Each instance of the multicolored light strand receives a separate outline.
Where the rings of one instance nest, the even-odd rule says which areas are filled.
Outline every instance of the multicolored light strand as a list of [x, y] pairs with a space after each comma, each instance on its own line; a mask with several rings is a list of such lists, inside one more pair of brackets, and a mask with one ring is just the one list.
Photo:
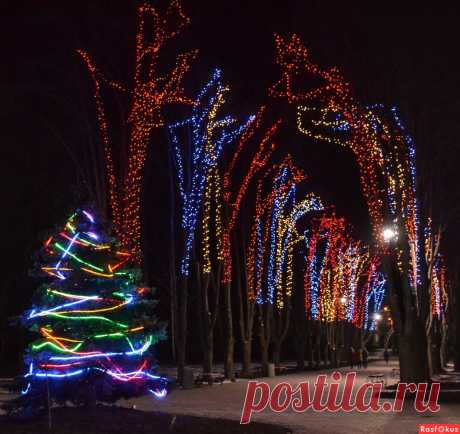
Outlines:
[[369, 315], [369, 309], [372, 314], [380, 310], [385, 292], [385, 280], [382, 274], [378, 271], [379, 261], [376, 256], [370, 256], [368, 249], [350, 238], [344, 220], [333, 216], [326, 215], [315, 221], [305, 237], [306, 249], [306, 258], [304, 281], [305, 307], [308, 319], [330, 323], [338, 321], [345, 321], [353, 324], [358, 328], [372, 330], [375, 326], [373, 315]]
[[[292, 35], [290, 39], [276, 36], [277, 62], [281, 70], [281, 79], [272, 86], [269, 93], [276, 98], [282, 98], [297, 106], [297, 124], [300, 131], [312, 139], [326, 141], [346, 147], [354, 153], [360, 170], [360, 182], [367, 204], [375, 239], [382, 251], [388, 251], [388, 247], [384, 242], [384, 224], [396, 225], [407, 234], [409, 257], [409, 264], [402, 264], [401, 270], [409, 268], [408, 276], [413, 293], [417, 294], [417, 287], [420, 283], [420, 244], [419, 223], [416, 188], [415, 151], [412, 140], [405, 130], [395, 108], [385, 111], [382, 105], [377, 104], [371, 107], [361, 107], [353, 97], [350, 86], [336, 68], [325, 70], [310, 60], [310, 54], [297, 35]], [[298, 90], [294, 84], [307, 77], [321, 83], [309, 90]], [[398, 256], [403, 257], [399, 251]]]
[[[284, 305], [284, 297], [291, 297], [293, 281], [293, 248], [304, 238], [297, 226], [300, 219], [310, 212], [323, 210], [323, 206], [319, 198], [310, 193], [301, 201], [296, 204], [296, 185], [305, 178], [303, 173], [294, 166], [289, 156], [282, 163], [267, 171], [264, 177], [258, 182], [254, 220], [248, 251], [246, 265], [248, 277], [248, 300], [252, 302], [274, 304], [281, 310]], [[269, 191], [263, 199], [263, 185], [269, 182]]]
[[[36, 306], [26, 313], [24, 321], [30, 329], [39, 333], [41, 337], [29, 345], [25, 358], [29, 368], [25, 378], [28, 382], [23, 395], [42, 387], [36, 381], [43, 378], [67, 380], [85, 378], [98, 372], [120, 382], [137, 382], [132, 394], [150, 389], [164, 393], [168, 380], [152, 373], [150, 350], [158, 340], [164, 338], [164, 331], [152, 322], [145, 322], [145, 309], [155, 301], [145, 298], [146, 289], [138, 285], [138, 272], [130, 267], [132, 254], [119, 249], [116, 241], [104, 234], [93, 213], [86, 210], [77, 210], [68, 219], [61, 230], [46, 240], [41, 255], [45, 262], [40, 268], [45, 275], [54, 279], [38, 290], [35, 298]], [[59, 394], [58, 387], [53, 385], [53, 391]]]
[[[201, 211], [203, 214], [203, 246], [204, 272], [210, 272], [210, 224], [211, 202], [214, 198], [216, 221], [215, 219], [216, 239], [221, 240], [222, 220], [220, 207], [221, 187], [221, 181], [218, 166], [219, 159], [224, 149], [238, 138], [249, 126], [255, 120], [252, 116], [243, 124], [237, 125], [236, 120], [227, 115], [218, 119], [219, 111], [225, 102], [224, 94], [229, 90], [222, 83], [220, 70], [216, 69], [209, 81], [199, 93], [194, 103], [192, 116], [186, 120], [167, 126], [174, 153], [182, 211], [182, 226], [185, 242], [184, 252], [181, 262], [181, 273], [184, 277], [189, 275], [192, 250], [196, 236], [197, 226]], [[180, 134], [186, 127], [190, 129], [191, 136], [189, 150]], [[219, 245], [217, 251], [218, 258], [223, 256]]]
[[[223, 176], [223, 198], [229, 215], [224, 226], [223, 231], [222, 245], [224, 262], [224, 270], [222, 280], [223, 283], [230, 283], [232, 276], [231, 234], [234, 230], [239, 216], [243, 200], [253, 179], [266, 167], [276, 147], [273, 139], [277, 132], [283, 120], [278, 119], [266, 129], [262, 128], [263, 119], [266, 112], [266, 107], [262, 105], [253, 122], [241, 137], [236, 150]], [[264, 132], [258, 143], [257, 152], [249, 157], [251, 162], [248, 168], [244, 170], [245, 175], [241, 182], [238, 184], [235, 178], [235, 168], [238, 164], [241, 165], [241, 155], [244, 149], [248, 147], [252, 140], [257, 139], [258, 132]], [[236, 194], [231, 193], [236, 190]]]

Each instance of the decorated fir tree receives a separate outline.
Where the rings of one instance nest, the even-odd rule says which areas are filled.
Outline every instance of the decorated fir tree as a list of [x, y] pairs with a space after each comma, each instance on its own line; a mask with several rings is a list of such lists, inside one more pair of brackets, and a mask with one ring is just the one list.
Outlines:
[[140, 284], [140, 271], [130, 267], [130, 254], [118, 248], [117, 241], [109, 237], [91, 210], [76, 210], [58, 231], [47, 239], [37, 258], [39, 273], [46, 277], [46, 283], [40, 286], [33, 298], [33, 308], [25, 313], [23, 319], [26, 325], [38, 337], [28, 346], [24, 359], [28, 370], [23, 378], [22, 396], [16, 403], [17, 407], [33, 409], [32, 400], [43, 402], [43, 397], [50, 396], [53, 401], [62, 402], [69, 400], [77, 404], [100, 401], [113, 402], [122, 397], [128, 398], [150, 392], [159, 399], [166, 395], [168, 382], [166, 378], [155, 375], [153, 369], [152, 349], [159, 340], [165, 338], [165, 327], [156, 321], [153, 312], [156, 303], [152, 296], [152, 290]]

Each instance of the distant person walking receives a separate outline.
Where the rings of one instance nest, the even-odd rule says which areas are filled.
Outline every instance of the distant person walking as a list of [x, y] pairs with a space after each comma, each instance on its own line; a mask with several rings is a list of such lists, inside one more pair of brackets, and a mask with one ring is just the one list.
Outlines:
[[385, 349], [383, 355], [384, 359], [386, 363], [387, 366], [389, 363], [389, 353], [387, 349]]

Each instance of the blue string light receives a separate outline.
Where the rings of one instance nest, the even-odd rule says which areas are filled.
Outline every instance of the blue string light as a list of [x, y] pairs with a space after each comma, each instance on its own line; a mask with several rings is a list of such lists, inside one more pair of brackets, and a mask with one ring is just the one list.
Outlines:
[[[377, 322], [374, 317], [375, 313], [379, 312], [383, 303], [386, 288], [385, 284], [386, 282], [385, 278], [383, 274], [379, 272], [373, 271], [372, 281], [368, 292], [366, 296], [365, 311], [363, 328], [370, 331], [375, 331]], [[369, 315], [369, 310], [371, 310], [371, 315]]]
[[[196, 234], [196, 228], [203, 201], [205, 187], [209, 170], [217, 164], [224, 148], [234, 142], [255, 118], [251, 116], [243, 124], [237, 125], [236, 120], [228, 115], [219, 120], [215, 121], [210, 118], [211, 114], [217, 108], [221, 101], [220, 96], [228, 90], [221, 82], [221, 69], [215, 69], [209, 81], [202, 89], [196, 98], [191, 117], [182, 121], [169, 125], [167, 130], [170, 138], [173, 150], [182, 209], [182, 228], [184, 232], [185, 244], [180, 269], [181, 275], [188, 276], [190, 272], [190, 264], [192, 251]], [[186, 174], [187, 146], [181, 143], [179, 131], [184, 129], [188, 127], [191, 131], [190, 144], [190, 150], [191, 160]], [[213, 134], [217, 135], [210, 138], [208, 133], [211, 121]]]

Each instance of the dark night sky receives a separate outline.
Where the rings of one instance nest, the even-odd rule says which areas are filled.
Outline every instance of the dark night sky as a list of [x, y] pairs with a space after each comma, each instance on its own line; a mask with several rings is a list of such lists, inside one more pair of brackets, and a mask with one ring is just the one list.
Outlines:
[[[232, 89], [231, 111], [249, 114], [266, 100], [266, 89], [278, 76], [273, 61], [273, 33], [298, 32], [311, 50], [313, 57], [326, 66], [338, 65], [353, 84], [358, 96], [365, 102], [397, 103], [424, 156], [436, 147], [449, 156], [448, 166], [441, 180], [443, 189], [448, 190], [453, 204], [458, 199], [456, 167], [459, 161], [460, 76], [458, 70], [459, 15], [455, 10], [430, 10], [392, 8], [389, 2], [379, 2], [379, 10], [361, 9], [350, 2], [301, 1], [217, 1], [211, 2], [184, 0], [184, 7], [193, 20], [191, 26], [183, 35], [175, 48], [199, 48], [200, 55], [188, 79], [193, 90], [207, 79], [212, 67], [219, 65]], [[74, 49], [81, 47], [87, 49], [107, 75], [125, 82], [131, 71], [137, 5], [136, 1], [94, 0], [57, 2], [43, 1], [4, 1], [0, 26], [2, 63], [0, 70], [0, 85], [2, 100], [0, 111], [0, 172], [2, 179], [2, 236], [5, 254], [0, 293], [20, 294], [7, 300], [7, 313], [18, 313], [28, 302], [34, 284], [23, 277], [30, 264], [31, 253], [41, 238], [40, 232], [55, 225], [69, 208], [77, 204], [75, 171], [68, 150], [78, 159], [80, 146], [95, 136], [90, 84]], [[281, 145], [283, 152], [292, 152], [311, 179], [311, 186], [352, 223], [358, 236], [366, 238], [369, 230], [366, 211], [360, 192], [356, 164], [349, 153], [332, 145], [308, 143], [301, 135], [286, 130]], [[161, 235], [166, 216], [161, 212], [165, 199], [159, 187], [159, 194], [153, 195], [148, 215], [154, 216], [147, 229], [155, 247], [165, 242]], [[153, 147], [151, 189], [162, 183], [165, 149]], [[448, 233], [447, 248], [458, 242], [453, 229]], [[162, 275], [166, 267], [160, 260], [156, 263]]]

